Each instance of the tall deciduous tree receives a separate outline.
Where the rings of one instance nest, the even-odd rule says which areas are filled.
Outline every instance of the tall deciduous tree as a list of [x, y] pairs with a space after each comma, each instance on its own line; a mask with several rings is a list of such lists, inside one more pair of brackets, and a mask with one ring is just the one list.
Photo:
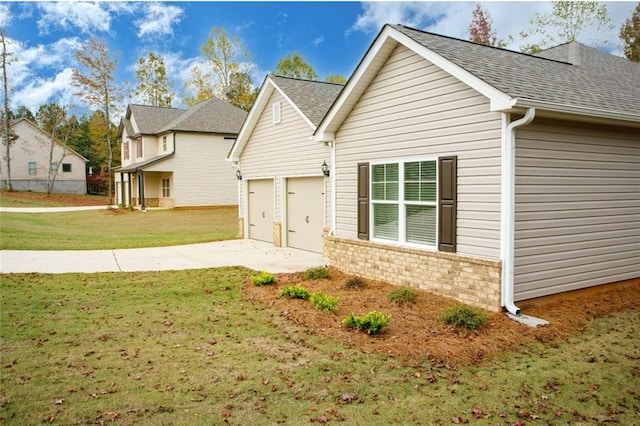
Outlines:
[[631, 17], [627, 19], [621, 27], [619, 33], [619, 35], [624, 44], [623, 49], [624, 56], [628, 59], [634, 62], [640, 63], [640, 3], [638, 3]]
[[228, 93], [228, 101], [233, 105], [246, 111], [250, 109], [254, 102], [257, 96], [258, 88], [254, 88], [249, 74], [245, 72], [236, 72], [231, 75], [230, 85]]
[[333, 74], [331, 75], [327, 75], [325, 78], [325, 82], [343, 84], [347, 83], [346, 82], [346, 80], [344, 76], [337, 74]]
[[148, 56], [139, 58], [136, 62], [136, 73], [137, 82], [135, 94], [142, 97], [145, 105], [149, 105], [161, 107], [171, 107], [172, 102], [175, 95], [172, 91], [167, 75], [164, 59], [153, 52], [149, 52]]
[[276, 74], [281, 76], [298, 78], [312, 80], [317, 80], [318, 76], [313, 67], [305, 61], [303, 57], [296, 52], [292, 53], [289, 53], [279, 61], [274, 72]]
[[469, 30], [469, 40], [481, 44], [489, 46], [495, 46], [498, 44], [496, 32], [492, 27], [493, 22], [489, 13], [478, 3], [477, 3], [472, 15], [472, 20], [468, 28]]
[[185, 88], [195, 91], [195, 95], [185, 97], [185, 104], [192, 105], [215, 96], [237, 106], [244, 106], [252, 104], [253, 85], [248, 70], [249, 53], [237, 37], [230, 37], [223, 27], [211, 29], [210, 35], [200, 48], [206, 60], [206, 67], [194, 66], [191, 70], [191, 78], [185, 82]]
[[5, 188], [10, 191], [12, 190], [11, 173], [11, 159], [10, 152], [11, 144], [15, 141], [16, 137], [10, 129], [9, 122], [10, 118], [9, 101], [9, 90], [7, 69], [8, 65], [15, 61], [14, 53], [8, 51], [7, 49], [6, 28], [0, 28], [0, 43], [2, 47], [1, 58], [0, 64], [3, 72], [3, 92], [4, 96], [3, 100], [2, 119], [2, 142], [5, 146], [4, 154], [5, 162]]
[[[65, 108], [55, 103], [49, 103], [41, 106], [36, 116], [36, 120], [39, 126], [49, 135], [49, 139], [43, 143], [43, 148], [48, 156], [49, 164], [47, 179], [47, 195], [52, 193], [59, 172], [59, 168], [65, 157], [69, 154], [68, 143], [72, 136], [78, 130], [78, 124], [74, 117], [69, 119]], [[63, 148], [57, 151], [56, 147]]]
[[520, 34], [523, 39], [537, 35], [542, 37], [540, 42], [526, 45], [522, 47], [523, 52], [534, 53], [550, 46], [575, 41], [586, 30], [597, 31], [613, 29], [606, 5], [593, 1], [553, 1], [552, 6], [552, 12], [548, 14], [535, 14], [529, 24], [529, 29]]
[[114, 74], [118, 59], [112, 58], [105, 43], [92, 38], [76, 52], [75, 58], [80, 68], [73, 69], [72, 84], [80, 89], [76, 94], [88, 104], [99, 109], [104, 113], [107, 123], [104, 129], [106, 135], [108, 151], [109, 193], [109, 203], [113, 205], [113, 178], [112, 174], [113, 156], [112, 137], [109, 127], [111, 111], [115, 103], [119, 98], [121, 89], [114, 82]]

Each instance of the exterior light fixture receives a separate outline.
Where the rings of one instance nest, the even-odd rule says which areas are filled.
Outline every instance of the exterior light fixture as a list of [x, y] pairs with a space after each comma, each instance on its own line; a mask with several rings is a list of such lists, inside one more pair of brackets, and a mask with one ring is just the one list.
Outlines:
[[327, 161], [323, 161], [323, 163], [321, 167], [321, 169], [325, 177], [329, 177], [330, 175], [330, 169], [326, 162]]
[[236, 176], [238, 180], [242, 180], [242, 175], [240, 169], [237, 169], [236, 172]]

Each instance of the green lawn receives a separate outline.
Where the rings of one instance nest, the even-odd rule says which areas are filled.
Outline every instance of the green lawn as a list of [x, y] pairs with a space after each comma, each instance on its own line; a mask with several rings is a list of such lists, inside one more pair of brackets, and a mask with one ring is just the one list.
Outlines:
[[0, 276], [0, 348], [2, 356], [0, 387], [0, 423], [20, 425], [41, 423], [74, 424], [113, 422], [124, 424], [275, 424], [342, 423], [360, 425], [469, 423], [483, 425], [640, 423], [640, 314], [636, 310], [593, 321], [583, 333], [562, 344], [538, 344], [478, 365], [456, 369], [434, 364], [403, 365], [399, 359], [363, 353], [330, 340], [311, 335], [272, 308], [247, 302], [240, 287], [252, 271], [239, 268], [198, 270], [162, 272], [46, 275], [42, 274], [6, 274]]
[[233, 239], [237, 236], [237, 208], [221, 208], [200, 210], [154, 210], [146, 212], [125, 210], [105, 210], [56, 213], [0, 213], [0, 249], [15, 250], [87, 250], [167, 246]]

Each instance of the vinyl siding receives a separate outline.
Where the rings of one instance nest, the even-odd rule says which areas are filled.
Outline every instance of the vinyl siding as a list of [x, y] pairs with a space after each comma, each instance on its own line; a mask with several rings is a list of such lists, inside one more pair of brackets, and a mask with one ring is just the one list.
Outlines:
[[[23, 120], [15, 123], [12, 127], [18, 138], [11, 146], [11, 174], [12, 186], [17, 190], [30, 190], [38, 192], [46, 192], [48, 176], [50, 168], [49, 152], [50, 148], [50, 137], [31, 124]], [[52, 192], [86, 193], [86, 176], [85, 161], [74, 152], [68, 151], [65, 156], [63, 145], [55, 144], [52, 161], [59, 162], [57, 175]], [[29, 174], [29, 162], [36, 162], [36, 175]], [[62, 163], [71, 164], [71, 172], [62, 172]], [[3, 160], [2, 168], [3, 178], [6, 169], [6, 165]]]
[[403, 46], [398, 46], [336, 133], [336, 144], [338, 163], [337, 178], [337, 237], [357, 238], [357, 214], [356, 171], [358, 162], [415, 158], [431, 158], [444, 155], [458, 155], [458, 192], [457, 253], [492, 259], [500, 259], [500, 162], [501, 114], [490, 112], [488, 99]]
[[[144, 169], [147, 175], [151, 172], [173, 172], [171, 189], [175, 207], [211, 206], [226, 205], [237, 205], [237, 181], [234, 170], [226, 160], [226, 156], [234, 140], [226, 139], [219, 135], [209, 135], [193, 133], [176, 133], [176, 150], [174, 156]], [[160, 183], [154, 184], [158, 189], [158, 197], [160, 193]], [[150, 192], [145, 195], [151, 197]]]
[[626, 132], [611, 128], [601, 128], [578, 124], [545, 121], [525, 127], [516, 134], [516, 199], [515, 272], [514, 276], [516, 300], [520, 300], [638, 277], [640, 273], [640, 142], [637, 129], [630, 129]]
[[[284, 223], [285, 217], [283, 202], [285, 198], [284, 178], [288, 177], [321, 176], [321, 167], [323, 160], [330, 164], [330, 149], [322, 143], [310, 140], [313, 130], [306, 120], [286, 101], [278, 91], [274, 90], [259, 118], [240, 157], [240, 163], [243, 179], [270, 178], [275, 178], [274, 196], [275, 200], [274, 221]], [[281, 103], [281, 123], [274, 124], [272, 120], [272, 104], [277, 101]], [[327, 202], [325, 217], [329, 222], [330, 206]], [[328, 179], [325, 187], [330, 188]], [[240, 199], [244, 198], [244, 194], [240, 194]]]

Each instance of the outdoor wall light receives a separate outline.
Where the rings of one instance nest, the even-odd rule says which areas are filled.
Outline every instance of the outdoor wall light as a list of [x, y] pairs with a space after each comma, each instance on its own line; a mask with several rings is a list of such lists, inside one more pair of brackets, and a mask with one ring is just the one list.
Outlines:
[[242, 180], [242, 175], [240, 169], [237, 169], [236, 172], [236, 176], [238, 180]]
[[321, 169], [325, 177], [329, 177], [330, 175], [330, 169], [326, 162], [327, 161], [323, 161], [323, 163], [321, 167]]

